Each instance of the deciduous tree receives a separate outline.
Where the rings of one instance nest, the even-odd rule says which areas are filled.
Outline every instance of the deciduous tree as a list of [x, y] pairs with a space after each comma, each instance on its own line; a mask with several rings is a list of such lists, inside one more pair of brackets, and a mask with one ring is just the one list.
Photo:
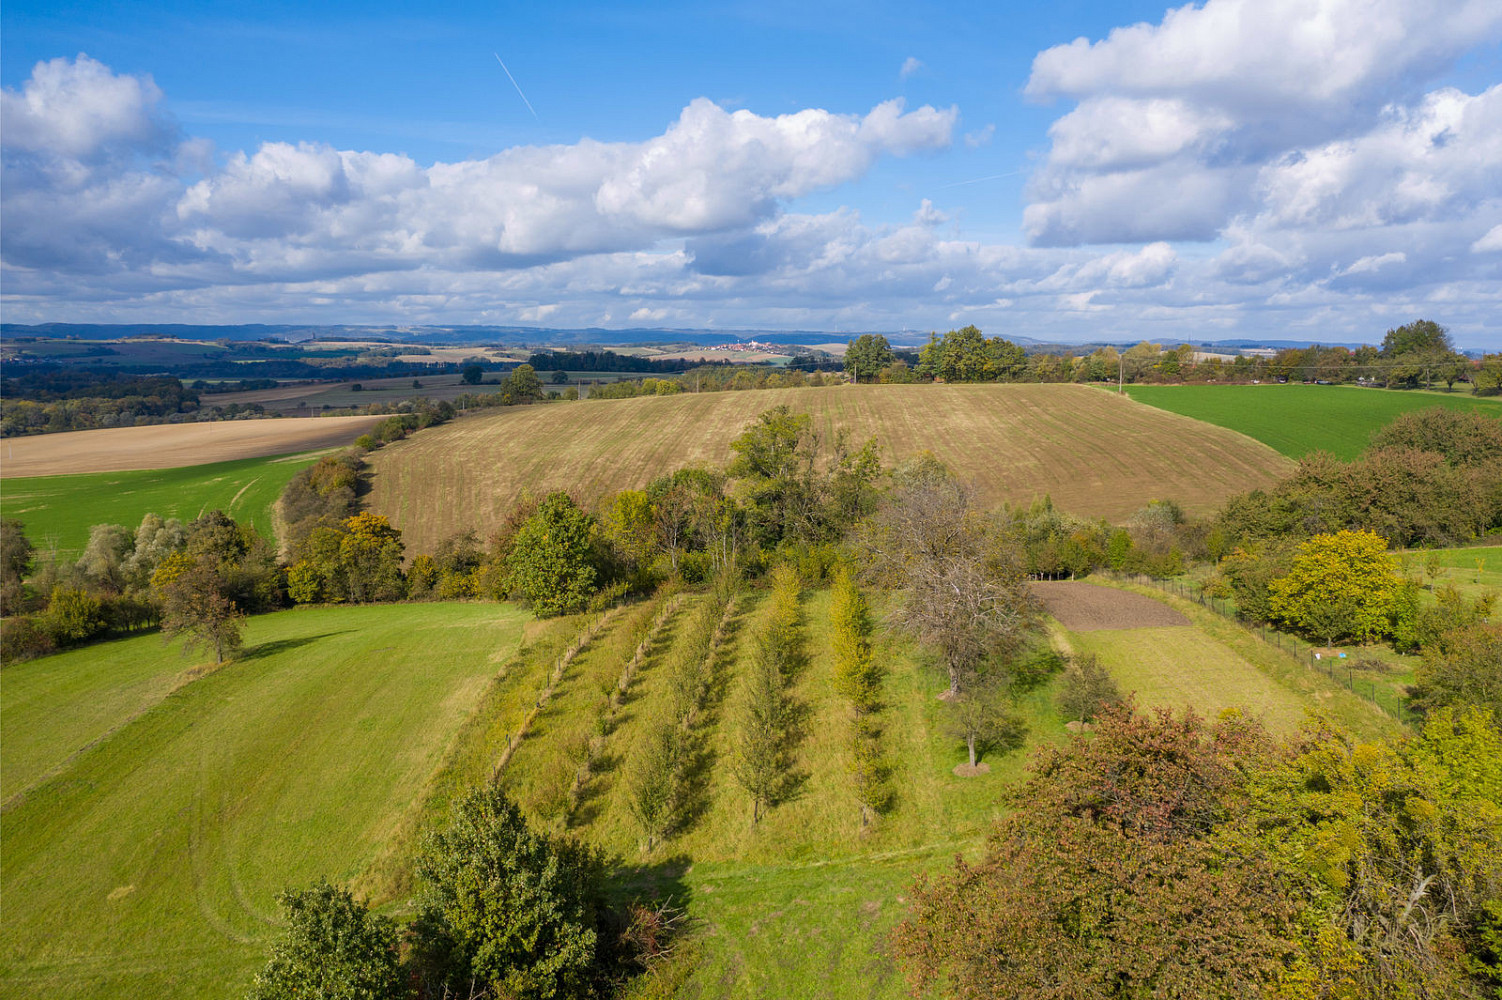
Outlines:
[[1090, 722], [1098, 715], [1110, 710], [1124, 700], [1122, 694], [1108, 672], [1099, 663], [1094, 653], [1071, 659], [1065, 670], [1059, 697], [1060, 712], [1066, 719]]
[[683, 731], [676, 719], [662, 719], [650, 724], [640, 743], [627, 776], [628, 808], [642, 830], [645, 850], [649, 854], [672, 828], [677, 812], [679, 779], [683, 761]]
[[31, 572], [34, 564], [34, 546], [25, 534], [24, 525], [19, 520], [6, 518], [0, 524], [0, 615], [10, 615], [18, 611], [23, 595], [23, 582]]
[[1331, 643], [1340, 639], [1368, 640], [1385, 634], [1398, 580], [1382, 537], [1370, 531], [1342, 531], [1334, 534], [1318, 535], [1301, 545], [1288, 574], [1269, 585], [1271, 611], [1285, 624]]
[[215, 663], [221, 663], [240, 649], [245, 616], [224, 592], [225, 583], [217, 573], [202, 563], [189, 561], [179, 572], [172, 562], [180, 557], [173, 557], [158, 571], [155, 589], [162, 608], [161, 631], [166, 640], [182, 637], [184, 652], [201, 647], [214, 651]]
[[873, 623], [868, 606], [848, 568], [841, 566], [837, 571], [831, 591], [830, 612], [834, 683], [837, 692], [849, 700], [858, 713], [873, 711], [880, 703], [881, 672], [876, 662], [871, 641]]
[[547, 495], [516, 533], [511, 543], [507, 563], [514, 589], [530, 602], [539, 618], [581, 611], [594, 588], [597, 574], [592, 558], [591, 542], [594, 522], [588, 514], [579, 508], [567, 493], [556, 491]]
[[915, 987], [966, 997], [1237, 998], [1267, 994], [1294, 948], [1282, 938], [1293, 914], [1263, 856], [1222, 850], [1212, 838], [1216, 823], [1229, 816], [1247, 781], [1239, 765], [1261, 739], [1235, 720], [1207, 730], [1197, 718], [1160, 714], [1150, 719], [1119, 711], [1104, 718], [1095, 736], [1040, 754], [1029, 782], [1012, 799], [1013, 808], [997, 827], [979, 864], [959, 860], [951, 872], [915, 886], [913, 916], [896, 930], [894, 945]]
[[1502, 623], [1480, 623], [1444, 632], [1436, 644], [1425, 650], [1423, 662], [1417, 669], [1413, 700], [1414, 706], [1427, 714], [1446, 707], [1463, 708], [1468, 705], [1489, 710], [1495, 723], [1502, 727]]
[[894, 490], [868, 524], [862, 543], [874, 579], [905, 594], [891, 617], [894, 622], [939, 655], [949, 677], [949, 695], [953, 698], [986, 657], [1008, 658], [1037, 626], [1037, 603], [1028, 589], [1019, 557], [994, 535], [973, 508], [970, 490], [953, 478], [931, 455], [896, 471]]
[[879, 373], [895, 360], [895, 355], [885, 337], [878, 334], [864, 334], [848, 342], [844, 358], [844, 368], [856, 381], [873, 383], [878, 381]]
[[1026, 731], [1025, 723], [1008, 705], [1003, 685], [992, 679], [988, 682], [975, 683], [952, 699], [948, 704], [945, 721], [945, 730], [948, 735], [964, 743], [968, 752], [968, 766], [973, 772], [979, 762], [979, 755], [993, 749], [1014, 749], [1020, 745]]

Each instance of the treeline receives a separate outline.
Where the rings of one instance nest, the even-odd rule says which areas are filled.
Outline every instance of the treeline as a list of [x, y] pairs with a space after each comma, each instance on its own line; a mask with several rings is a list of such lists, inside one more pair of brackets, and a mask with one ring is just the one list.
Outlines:
[[1409, 388], [1469, 381], [1479, 395], [1502, 391], [1502, 354], [1489, 354], [1477, 362], [1456, 352], [1447, 330], [1432, 321], [1422, 320], [1388, 331], [1381, 346], [1288, 348], [1269, 355], [1239, 355], [1231, 359], [1203, 355], [1188, 343], [1169, 348], [1146, 341], [1122, 351], [1108, 346], [1080, 355], [1052, 350], [1027, 351], [1002, 337], [987, 337], [973, 325], [931, 336], [913, 363], [879, 335], [864, 335], [848, 343], [844, 369], [859, 382], [903, 383], [941, 380], [947, 382], [1236, 383], [1294, 381]]
[[367, 600], [484, 598], [525, 600], [542, 616], [580, 611], [597, 591], [617, 586], [645, 592], [670, 576], [699, 584], [736, 570], [758, 574], [782, 559], [794, 559], [811, 579], [820, 578], [836, 560], [834, 545], [874, 504], [881, 467], [873, 442], [855, 450], [842, 438], [824, 440], [808, 416], [780, 407], [765, 413], [731, 446], [736, 456], [725, 470], [692, 467], [659, 477], [642, 490], [628, 490], [604, 499], [593, 513], [563, 492], [523, 498], [483, 543], [472, 531], [450, 537], [434, 552], [417, 555], [405, 571], [401, 534], [383, 518], [355, 514], [360, 481], [357, 459], [326, 457], [293, 479], [281, 504], [290, 554], [289, 593], [299, 603]]
[[9, 437], [36, 433], [66, 431], [162, 422], [173, 416], [197, 412], [199, 397], [175, 378], [123, 376], [111, 370], [55, 368], [29, 371], [22, 375], [5, 378], [0, 386], [0, 436]]
[[[682, 360], [658, 360], [630, 355], [626, 355], [607, 350], [592, 351], [563, 351], [534, 353], [528, 361], [537, 371], [563, 371], [617, 373], [675, 373], [682, 370], [683, 364]], [[731, 362], [721, 362], [725, 366]]]
[[[696, 367], [674, 377], [625, 380], [589, 386], [586, 399], [617, 399], [656, 395], [670, 395], [682, 392], [712, 392], [804, 387], [819, 387], [837, 383], [837, 379], [817, 370], [812, 372], [790, 366], [785, 368], [729, 363], [711, 366]], [[579, 389], [571, 387], [562, 394], [565, 399], [579, 398]]]
[[186, 523], [148, 513], [135, 530], [119, 525], [96, 525], [76, 563], [40, 560], [20, 521], [6, 520], [0, 530], [4, 559], [0, 571], [0, 611], [7, 617], [0, 638], [0, 659], [8, 662], [35, 657], [94, 640], [159, 627], [166, 633], [211, 648], [220, 661], [238, 648], [238, 621], [246, 614], [272, 610], [285, 604], [283, 576], [274, 546], [251, 526], [239, 524], [217, 510]]

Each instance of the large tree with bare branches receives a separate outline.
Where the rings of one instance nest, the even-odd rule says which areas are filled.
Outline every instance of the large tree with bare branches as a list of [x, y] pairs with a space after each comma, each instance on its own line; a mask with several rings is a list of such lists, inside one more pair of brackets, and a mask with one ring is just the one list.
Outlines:
[[956, 696], [986, 660], [1012, 655], [1037, 624], [1037, 603], [1028, 590], [1020, 560], [1001, 540], [975, 508], [972, 491], [929, 454], [894, 471], [894, 489], [866, 526], [862, 537], [871, 573], [885, 586], [905, 592], [892, 617], [892, 622], [938, 654], [948, 671], [950, 697]]

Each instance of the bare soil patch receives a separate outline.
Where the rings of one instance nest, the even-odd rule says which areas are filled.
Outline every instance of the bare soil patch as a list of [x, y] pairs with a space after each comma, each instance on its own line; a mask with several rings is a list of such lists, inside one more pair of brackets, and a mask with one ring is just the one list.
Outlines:
[[1082, 582], [1068, 581], [1037, 581], [1032, 584], [1033, 592], [1044, 604], [1048, 612], [1070, 631], [1081, 632], [1191, 625], [1190, 621], [1177, 611], [1163, 603], [1143, 595]]
[[973, 767], [967, 763], [963, 763], [955, 766], [952, 770], [955, 775], [961, 777], [973, 777], [990, 773], [991, 767], [986, 763], [982, 762], [977, 764]]
[[347, 444], [385, 418], [379, 415], [317, 418], [294, 418], [171, 424], [90, 430], [12, 438], [0, 443], [0, 474], [7, 478], [115, 471], [173, 468], [314, 450]]

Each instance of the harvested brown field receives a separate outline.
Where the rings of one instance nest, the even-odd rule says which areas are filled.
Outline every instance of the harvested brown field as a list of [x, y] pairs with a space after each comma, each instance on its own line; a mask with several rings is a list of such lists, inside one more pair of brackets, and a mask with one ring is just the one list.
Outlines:
[[1034, 581], [1032, 591], [1044, 604], [1049, 614], [1067, 629], [1077, 632], [1180, 626], [1190, 626], [1190, 621], [1177, 611], [1163, 603], [1144, 595], [1083, 582], [1065, 581]]
[[843, 428], [855, 444], [874, 435], [888, 464], [928, 450], [977, 487], [984, 503], [1023, 502], [1048, 494], [1062, 509], [1081, 515], [1122, 519], [1152, 499], [1172, 497], [1192, 512], [1208, 511], [1235, 492], [1270, 484], [1293, 468], [1293, 462], [1248, 437], [1095, 389], [1068, 385], [902, 386], [892, 385], [725, 392], [514, 407], [463, 418], [389, 446], [371, 457], [374, 473], [369, 509], [389, 516], [405, 533], [409, 552], [429, 551], [456, 530], [492, 531], [522, 492], [568, 489], [587, 502], [619, 489], [642, 487], [657, 475], [691, 463], [722, 465], [731, 457], [729, 445], [759, 414], [781, 403], [811, 415], [826, 435]]
[[383, 416], [351, 416], [345, 417], [243, 420], [112, 428], [10, 438], [0, 444], [0, 474], [6, 478], [171, 468], [315, 450], [352, 443], [355, 438], [382, 420]]

